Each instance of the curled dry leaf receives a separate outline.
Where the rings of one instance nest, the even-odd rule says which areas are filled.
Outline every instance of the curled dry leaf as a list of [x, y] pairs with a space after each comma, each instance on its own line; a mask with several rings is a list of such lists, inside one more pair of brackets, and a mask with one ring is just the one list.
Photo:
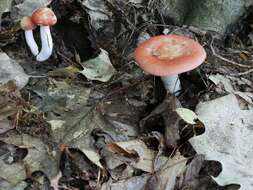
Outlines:
[[[174, 189], [177, 177], [181, 177], [185, 170], [187, 159], [178, 153], [172, 158], [170, 158], [160, 155], [156, 158], [156, 152], [152, 150], [148, 149], [144, 142], [140, 140], [130, 140], [132, 141], [118, 142], [112, 143], [107, 145], [107, 149], [117, 155], [118, 155], [118, 160], [124, 161], [123, 156], [128, 158], [126, 164], [133, 166], [134, 168], [142, 170], [150, 173], [150, 176], [148, 180], [143, 179], [144, 182], [146, 180], [145, 189], [170, 190]], [[124, 181], [122, 180], [115, 183], [108, 182], [103, 186], [109, 185], [109, 187], [115, 186], [111, 184], [120, 184]], [[154, 166], [155, 158], [157, 167], [156, 171], [154, 171]], [[130, 179], [135, 179], [135, 177], [131, 177]], [[135, 187], [138, 189], [140, 188]], [[109, 158], [104, 158], [107, 159]]]
[[152, 173], [153, 171], [153, 161], [155, 157], [155, 152], [149, 149], [148, 148], [143, 141], [139, 140], [130, 140], [132, 141], [118, 142], [112, 143], [107, 145], [108, 150], [112, 151], [114, 153], [130, 158], [132, 158], [133, 163], [129, 163], [135, 168], [140, 169], [147, 172]]
[[80, 64], [83, 66], [83, 70], [80, 73], [84, 75], [86, 77], [91, 80], [97, 80], [102, 82], [106, 82], [110, 80], [110, 78], [114, 75], [115, 71], [115, 70], [109, 58], [108, 54], [105, 50], [101, 49], [101, 52], [98, 57], [89, 60], [82, 63]]

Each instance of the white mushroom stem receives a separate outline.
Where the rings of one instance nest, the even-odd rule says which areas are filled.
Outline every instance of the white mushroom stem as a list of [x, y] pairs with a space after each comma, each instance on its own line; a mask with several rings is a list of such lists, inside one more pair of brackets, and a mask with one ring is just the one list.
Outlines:
[[165, 89], [171, 93], [172, 93], [176, 95], [178, 95], [179, 94], [181, 89], [181, 85], [178, 75], [171, 75], [169, 76], [162, 76], [161, 78], [165, 87]]
[[36, 56], [39, 52], [37, 44], [35, 40], [34, 41], [33, 31], [31, 30], [26, 30], [25, 32], [25, 36], [26, 42], [30, 49], [33, 55]]
[[53, 48], [53, 44], [52, 37], [51, 35], [49, 26], [40, 26], [41, 43], [42, 47], [40, 53], [37, 55], [36, 60], [41, 62], [46, 60], [51, 56]]

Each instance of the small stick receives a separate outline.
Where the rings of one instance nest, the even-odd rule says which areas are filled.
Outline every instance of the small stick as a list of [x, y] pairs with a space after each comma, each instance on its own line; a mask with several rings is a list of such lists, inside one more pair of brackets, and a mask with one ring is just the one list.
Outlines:
[[212, 44], [213, 44], [213, 38], [210, 45], [210, 47], [214, 56], [224, 61], [240, 67], [249, 68], [251, 68], [251, 66], [238, 63], [237, 63], [233, 61], [223, 57], [215, 52], [215, 51]]
[[249, 74], [253, 72], [253, 69], [249, 69], [248, 71], [237, 73], [230, 74], [230, 76], [241, 76]]

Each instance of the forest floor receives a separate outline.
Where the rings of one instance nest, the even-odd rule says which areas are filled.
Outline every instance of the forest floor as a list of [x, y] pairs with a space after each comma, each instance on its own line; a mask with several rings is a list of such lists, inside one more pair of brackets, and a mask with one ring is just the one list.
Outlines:
[[[37, 62], [26, 45], [23, 32], [15, 26], [9, 14], [3, 14], [0, 35], [0, 76], [2, 85], [0, 87], [0, 189], [48, 189], [85, 190], [89, 189], [158, 190], [187, 189], [209, 190], [224, 189], [229, 190], [238, 189], [240, 184], [242, 189], [252, 189], [253, 180], [252, 154], [253, 84], [253, 22], [250, 23], [251, 15], [238, 24], [238, 28], [223, 36], [191, 26], [180, 26], [165, 24], [155, 7], [141, 7], [134, 4], [108, 5], [112, 11], [112, 20], [104, 21], [88, 14], [90, 10], [75, 1], [54, 1], [51, 6], [58, 18], [56, 26], [51, 27], [54, 44], [53, 55], [46, 62]], [[148, 36], [163, 34], [164, 32], [188, 36], [199, 42], [207, 51], [207, 58], [203, 64], [193, 71], [181, 74], [182, 92], [176, 97], [167, 93], [159, 77], [145, 74], [135, 63], [133, 53], [139, 41]], [[36, 42], [40, 41], [38, 27], [35, 31]], [[96, 30], [94, 23], [103, 27]], [[183, 109], [179, 109], [179, 101]], [[15, 84], [14, 79], [20, 81]]]

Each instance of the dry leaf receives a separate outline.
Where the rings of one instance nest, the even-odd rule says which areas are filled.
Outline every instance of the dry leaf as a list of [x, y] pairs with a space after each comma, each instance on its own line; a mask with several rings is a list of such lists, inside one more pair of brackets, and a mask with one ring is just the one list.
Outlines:
[[198, 118], [198, 116], [192, 111], [188, 109], [184, 108], [178, 108], [175, 110], [177, 113], [186, 123], [194, 125], [195, 124], [197, 123], [195, 122]]
[[[135, 168], [140, 169], [147, 172], [152, 173], [153, 171], [153, 161], [155, 157], [155, 153], [147, 147], [143, 141], [139, 140], [130, 140], [132, 141], [118, 142], [112, 143], [108, 145], [108, 149], [113, 152], [116, 153], [117, 153], [130, 158], [134, 158], [132, 163], [130, 164]], [[137, 159], [136, 157], [137, 155]]]
[[106, 82], [110, 80], [110, 79], [114, 74], [116, 72], [109, 58], [108, 54], [105, 50], [101, 49], [101, 52], [98, 57], [89, 60], [82, 63], [80, 64], [83, 66], [83, 70], [80, 73], [84, 75], [86, 77], [91, 80], [97, 80], [102, 82]]
[[222, 165], [223, 170], [219, 176], [215, 180], [221, 185], [225, 185], [233, 183], [237, 183], [241, 185], [242, 190], [253, 189], [253, 169], [252, 165], [253, 161], [253, 146], [252, 142], [253, 136], [252, 126], [253, 120], [253, 109], [250, 105], [248, 110], [241, 110], [237, 99], [235, 95], [230, 94], [226, 96], [206, 102], [202, 102], [197, 105], [196, 112], [201, 120], [206, 126], [206, 130], [204, 134], [199, 136], [193, 137], [190, 142], [196, 151], [200, 154], [204, 154], [208, 160], [218, 160]]

